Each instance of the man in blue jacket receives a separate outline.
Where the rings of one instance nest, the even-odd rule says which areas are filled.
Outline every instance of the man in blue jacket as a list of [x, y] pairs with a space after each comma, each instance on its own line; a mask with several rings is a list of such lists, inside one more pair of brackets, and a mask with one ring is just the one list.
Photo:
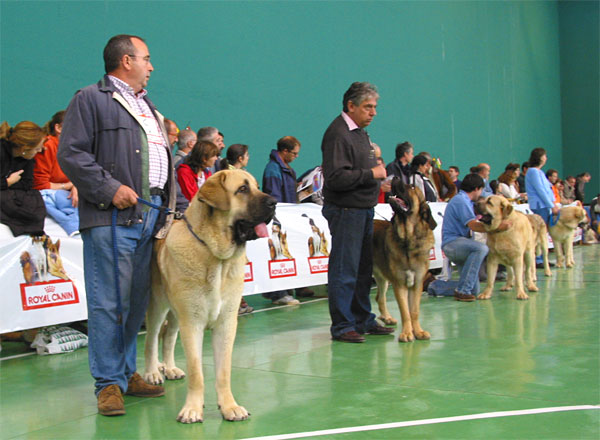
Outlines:
[[[265, 168], [263, 173], [262, 190], [276, 199], [279, 203], [298, 203], [296, 188], [297, 188], [296, 175], [294, 170], [290, 165], [298, 156], [301, 146], [300, 141], [296, 138], [292, 136], [285, 136], [277, 141], [277, 149], [272, 150], [270, 154], [270, 159]], [[298, 300], [293, 298], [287, 291], [276, 291], [272, 292], [263, 293], [262, 296], [271, 300], [274, 304], [283, 305], [295, 305], [300, 304]], [[313, 291], [304, 287], [296, 290], [296, 296], [310, 296], [315, 295]]]
[[[164, 237], [173, 217], [160, 215], [158, 211], [137, 203], [138, 197], [169, 208], [176, 208], [177, 188], [163, 119], [147, 96], [145, 88], [153, 70], [147, 45], [141, 37], [127, 35], [118, 35], [111, 38], [104, 49], [105, 75], [100, 81], [77, 92], [68, 107], [63, 124], [58, 154], [60, 167], [79, 190], [80, 229], [84, 247], [84, 270], [88, 312], [89, 366], [94, 379], [99, 413], [108, 416], [125, 414], [122, 393], [143, 397], [156, 397], [164, 394], [163, 387], [146, 384], [136, 370], [136, 351], [137, 335], [144, 318], [150, 291], [150, 262], [154, 236]], [[117, 220], [111, 228], [114, 211]], [[185, 208], [185, 201], [178, 207]], [[112, 256], [117, 251], [118, 259]]]

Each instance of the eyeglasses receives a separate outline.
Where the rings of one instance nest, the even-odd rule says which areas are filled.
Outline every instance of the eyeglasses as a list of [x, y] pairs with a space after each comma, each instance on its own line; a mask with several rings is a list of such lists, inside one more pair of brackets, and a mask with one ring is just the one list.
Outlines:
[[129, 54], [127, 55], [133, 58], [142, 58], [145, 62], [146, 64], [150, 63], [150, 58], [149, 54], [148, 56], [141, 57], [143, 56], [138, 56]]

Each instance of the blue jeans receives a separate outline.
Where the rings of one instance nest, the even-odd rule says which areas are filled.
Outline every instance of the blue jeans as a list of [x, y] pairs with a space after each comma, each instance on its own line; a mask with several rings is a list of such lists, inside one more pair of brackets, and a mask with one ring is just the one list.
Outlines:
[[[153, 238], [152, 234], [159, 210], [151, 209], [143, 215], [143, 221], [130, 226], [116, 226], [121, 304], [122, 308], [122, 326], [118, 322], [117, 301], [114, 272], [113, 243], [111, 226], [93, 227], [81, 232], [84, 248], [84, 267], [88, 314], [88, 347], [90, 371], [95, 380], [95, 389], [96, 395], [108, 385], [117, 384], [124, 393], [127, 389], [128, 380], [136, 370], [136, 355], [137, 335], [143, 322], [150, 295], [150, 263], [152, 254]], [[152, 202], [161, 205], [160, 196], [152, 196]], [[121, 328], [122, 327], [123, 344], [119, 344]]]
[[369, 331], [375, 324], [375, 315], [371, 313], [370, 294], [372, 274], [372, 242], [374, 209], [341, 208], [330, 204], [325, 203], [322, 212], [328, 223], [332, 239], [332, 244], [329, 258], [328, 281], [329, 309], [332, 322], [330, 331], [333, 337], [338, 337], [347, 332], [353, 330], [362, 333]]
[[442, 249], [445, 254], [451, 261], [457, 265], [460, 272], [459, 280], [435, 280], [431, 282], [428, 288], [428, 293], [438, 296], [453, 296], [455, 290], [460, 293], [476, 295], [480, 292], [479, 277], [479, 270], [489, 250], [485, 244], [464, 237], [460, 237], [444, 245]]
[[47, 189], [40, 192], [46, 207], [47, 213], [70, 235], [79, 230], [79, 222], [78, 209], [72, 206], [72, 201], [68, 197], [71, 192], [64, 190], [55, 190]]

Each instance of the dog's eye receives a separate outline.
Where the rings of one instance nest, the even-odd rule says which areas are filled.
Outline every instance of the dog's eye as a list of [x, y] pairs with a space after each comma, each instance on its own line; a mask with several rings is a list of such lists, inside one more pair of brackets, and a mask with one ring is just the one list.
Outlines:
[[246, 185], [242, 185], [241, 188], [240, 186], [236, 192], [236, 194], [239, 193], [248, 193], [249, 191], [249, 187]]

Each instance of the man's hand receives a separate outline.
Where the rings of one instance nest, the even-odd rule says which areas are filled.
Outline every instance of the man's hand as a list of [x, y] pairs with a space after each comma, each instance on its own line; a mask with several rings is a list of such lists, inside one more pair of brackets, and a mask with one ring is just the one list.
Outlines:
[[121, 185], [118, 189], [114, 196], [112, 200], [113, 205], [120, 209], [125, 209], [134, 205], [137, 204], [137, 200], [138, 196], [136, 192], [131, 188], [125, 185]]
[[384, 193], [391, 192], [391, 181], [383, 181], [381, 184], [381, 191], [386, 192]]
[[557, 215], [559, 213], [560, 209], [557, 205], [554, 205], [551, 210], [552, 214]]
[[71, 199], [72, 205], [75, 209], [78, 205], [78, 195], [77, 188], [74, 186], [72, 186], [71, 189], [69, 196], [66, 198]]
[[383, 164], [378, 164], [377, 166], [372, 168], [371, 170], [373, 174], [374, 179], [385, 179], [387, 176], [387, 172]]
[[498, 232], [502, 232], [507, 230], [511, 228], [514, 222], [505, 220], [500, 223], [496, 231]]
[[21, 180], [21, 176], [24, 171], [25, 170], [19, 170], [10, 174], [8, 178], [7, 179], [7, 184], [9, 187]]

